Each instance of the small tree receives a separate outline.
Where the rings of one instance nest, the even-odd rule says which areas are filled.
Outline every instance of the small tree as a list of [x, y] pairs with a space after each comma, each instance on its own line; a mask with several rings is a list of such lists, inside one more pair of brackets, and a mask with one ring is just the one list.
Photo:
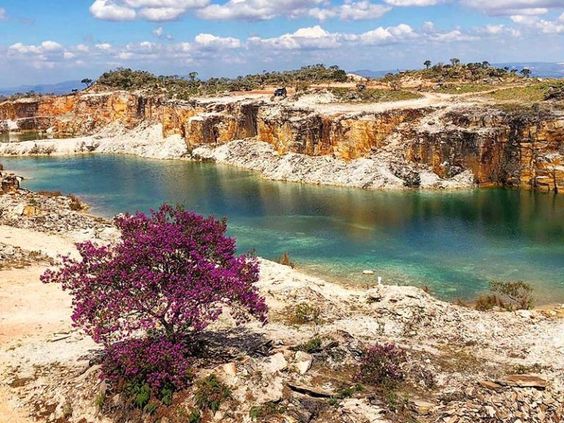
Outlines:
[[451, 58], [450, 61], [453, 67], [459, 65], [460, 63], [460, 59], [456, 58]]
[[191, 82], [195, 82], [197, 80], [199, 73], [194, 71], [195, 72], [190, 72], [188, 75], [189, 79]]
[[427, 68], [425, 69], [429, 69], [432, 63], [430, 60], [426, 60], [424, 63], [424, 66]]
[[531, 71], [530, 69], [525, 67], [526, 68], [524, 68], [519, 72], [526, 78], [530, 77]]
[[83, 84], [87, 87], [86, 88], [90, 87], [90, 86], [92, 83], [93, 82], [92, 79], [86, 78], [84, 79], [82, 79], [81, 82]]
[[65, 257], [61, 268], [56, 271], [48, 270], [40, 277], [44, 283], [59, 283], [73, 298], [72, 320], [97, 342], [103, 344], [107, 353], [105, 375], [111, 379], [141, 380], [156, 389], [171, 385], [177, 388], [182, 385], [175, 369], [182, 369], [183, 375], [187, 366], [175, 358], [176, 366], [171, 366], [169, 358], [182, 356], [185, 352], [186, 338], [203, 329], [219, 318], [224, 306], [228, 306], [232, 315], [239, 321], [246, 321], [251, 315], [265, 323], [268, 309], [254, 284], [258, 279], [259, 271], [258, 262], [253, 257], [236, 255], [235, 240], [226, 236], [226, 223], [164, 204], [159, 210], [146, 214], [125, 215], [115, 218], [116, 225], [121, 231], [121, 239], [115, 245], [97, 246], [90, 241], [77, 244], [81, 260]]

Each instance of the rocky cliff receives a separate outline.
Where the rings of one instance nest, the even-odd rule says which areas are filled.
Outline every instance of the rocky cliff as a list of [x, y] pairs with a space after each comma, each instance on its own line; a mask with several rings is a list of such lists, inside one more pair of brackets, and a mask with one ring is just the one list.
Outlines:
[[227, 97], [186, 101], [170, 101], [162, 98], [127, 92], [81, 94], [61, 97], [43, 97], [0, 103], [0, 131], [19, 130], [51, 130], [54, 137], [90, 135], [113, 123], [118, 123], [126, 128], [133, 128], [143, 123], [161, 123], [164, 136], [181, 135], [190, 150], [202, 145], [215, 146], [241, 139], [252, 139], [270, 144], [278, 154], [296, 153], [312, 156], [330, 156], [347, 161], [377, 155], [386, 155], [393, 173], [405, 180], [407, 185], [418, 186], [417, 173], [422, 169], [430, 169], [441, 178], [451, 178], [470, 170], [476, 184], [484, 186], [505, 186], [556, 192], [564, 190], [564, 109], [548, 102], [532, 108], [520, 107], [506, 110], [489, 104], [461, 103], [442, 105], [428, 105], [412, 108], [398, 107], [377, 111], [326, 112], [312, 107], [299, 107], [290, 101], [273, 102], [264, 97], [249, 98]]

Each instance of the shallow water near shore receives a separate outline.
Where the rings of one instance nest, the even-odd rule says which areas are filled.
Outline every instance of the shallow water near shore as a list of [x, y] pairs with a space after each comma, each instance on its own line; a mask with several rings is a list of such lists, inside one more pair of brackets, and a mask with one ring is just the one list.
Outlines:
[[[557, 195], [498, 189], [454, 192], [378, 192], [267, 181], [250, 172], [225, 166], [181, 161], [158, 161], [126, 156], [87, 155], [83, 156], [50, 158], [0, 158], [5, 167], [27, 177], [24, 187], [34, 190], [49, 190], [76, 194], [92, 205], [91, 212], [109, 217], [119, 212], [144, 210], [157, 207], [163, 202], [179, 203], [200, 213], [228, 217], [230, 234], [236, 237], [241, 251], [255, 250], [262, 257], [276, 259], [286, 250], [301, 269], [333, 279], [356, 284], [374, 284], [376, 276], [382, 276], [385, 283], [428, 286], [435, 295], [445, 299], [472, 298], [486, 289], [490, 280], [524, 280], [534, 286], [537, 303], [564, 302], [564, 197]], [[375, 275], [364, 275], [362, 270], [373, 270]]]

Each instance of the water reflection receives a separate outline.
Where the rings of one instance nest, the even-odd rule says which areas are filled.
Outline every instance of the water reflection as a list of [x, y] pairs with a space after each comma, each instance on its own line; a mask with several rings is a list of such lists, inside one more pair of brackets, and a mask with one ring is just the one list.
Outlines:
[[237, 236], [241, 250], [254, 249], [264, 257], [275, 258], [287, 250], [301, 266], [355, 283], [371, 282], [362, 275], [362, 269], [372, 269], [392, 282], [431, 285], [438, 294], [448, 298], [473, 296], [493, 279], [520, 279], [534, 284], [543, 301], [564, 301], [564, 196], [505, 190], [483, 190], [431, 193], [409, 192], [370, 192], [354, 189], [319, 187], [262, 180], [251, 173], [228, 167], [178, 161], [165, 162], [113, 156], [86, 156], [77, 158], [2, 159], [8, 167], [33, 176], [27, 183], [31, 189], [60, 190], [81, 195], [94, 205], [94, 211], [109, 216], [122, 211], [148, 210], [164, 201], [180, 203], [201, 213], [228, 217], [231, 233]]

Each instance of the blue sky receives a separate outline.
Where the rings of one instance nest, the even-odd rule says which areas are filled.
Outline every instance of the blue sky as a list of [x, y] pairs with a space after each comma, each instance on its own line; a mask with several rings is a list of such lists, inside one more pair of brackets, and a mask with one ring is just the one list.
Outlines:
[[425, 59], [447, 62], [450, 57], [457, 57], [464, 61], [487, 61], [494, 62], [523, 61], [564, 62], [564, 0], [189, 0], [0, 0], [0, 86], [54, 82], [98, 76], [103, 71], [120, 66], [144, 69], [163, 74], [182, 74], [197, 70], [202, 77], [238, 74], [290, 68], [313, 63], [336, 64], [349, 70], [360, 69], [374, 70], [419, 67]]

